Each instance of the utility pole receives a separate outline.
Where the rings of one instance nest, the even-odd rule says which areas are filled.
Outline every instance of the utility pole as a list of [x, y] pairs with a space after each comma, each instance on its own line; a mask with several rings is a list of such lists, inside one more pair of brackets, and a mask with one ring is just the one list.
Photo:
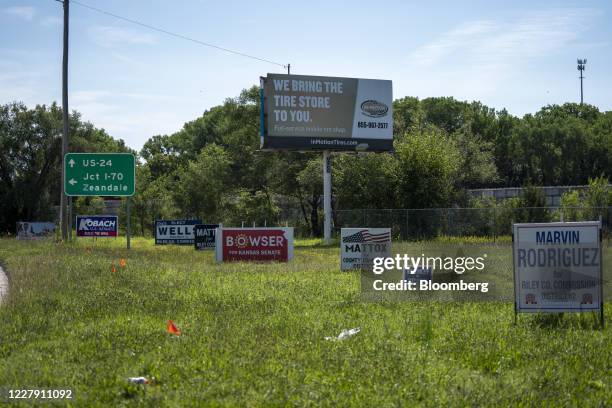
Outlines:
[[62, 73], [62, 102], [63, 124], [62, 147], [62, 151], [60, 163], [61, 165], [61, 186], [60, 209], [60, 219], [62, 240], [67, 242], [68, 235], [67, 197], [65, 193], [64, 176], [64, 157], [68, 150], [69, 125], [68, 104], [68, 50], [69, 28], [69, 0], [63, 0], [64, 21], [63, 32], [63, 50]]
[[585, 70], [585, 66], [587, 62], [587, 61], [586, 57], [585, 59], [578, 59], [577, 62], [578, 65], [577, 68], [580, 72], [580, 93], [581, 97], [580, 102], [581, 106], [583, 103], [583, 78], [584, 80], [583, 71]]

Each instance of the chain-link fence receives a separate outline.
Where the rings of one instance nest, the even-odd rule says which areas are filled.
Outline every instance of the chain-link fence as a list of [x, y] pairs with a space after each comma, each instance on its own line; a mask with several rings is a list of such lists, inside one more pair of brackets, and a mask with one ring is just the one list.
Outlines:
[[596, 221], [601, 219], [603, 226], [603, 233], [607, 239], [610, 235], [612, 224], [612, 207], [598, 207], [594, 208], [576, 207], [523, 207], [519, 208], [445, 208], [423, 209], [369, 209], [339, 210], [334, 213], [335, 228], [338, 233], [340, 228], [353, 227], [382, 227], [391, 228], [394, 238], [402, 240], [419, 240], [443, 237], [465, 237], [469, 236], [486, 237], [494, 240], [504, 236], [511, 236], [512, 223], [525, 222], [586, 221]]
[[[341, 228], [354, 227], [380, 227], [391, 228], [394, 239], [399, 240], [410, 241], [448, 237], [480, 237], [494, 240], [510, 238], [513, 223], [524, 222], [595, 221], [602, 220], [604, 238], [612, 238], [612, 207], [530, 207], [510, 208], [501, 206], [492, 208], [443, 208], [421, 209], [369, 209], [335, 210], [333, 214], [334, 233], [339, 234]], [[295, 226], [295, 237], [311, 237], [312, 225], [309, 212], [305, 214], [294, 206], [289, 205], [278, 215], [276, 220], [241, 218], [233, 222], [226, 220], [203, 220], [207, 222], [222, 222], [228, 226]], [[188, 214], [156, 215], [146, 207], [144, 211], [133, 206], [131, 213], [132, 231], [134, 235], [153, 236], [154, 219], [169, 219], [198, 218]], [[73, 225], [77, 214], [115, 214], [119, 216], [120, 228], [124, 231], [126, 223], [126, 200], [117, 200], [77, 206], [73, 211]], [[317, 219], [318, 232], [322, 232], [323, 214], [319, 208]]]

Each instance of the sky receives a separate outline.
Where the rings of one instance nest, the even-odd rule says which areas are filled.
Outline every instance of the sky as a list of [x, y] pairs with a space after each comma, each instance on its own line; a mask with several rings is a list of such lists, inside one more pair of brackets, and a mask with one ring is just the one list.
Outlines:
[[[545, 105], [580, 101], [580, 88], [575, 59], [586, 58], [585, 101], [604, 111], [612, 109], [612, 2], [580, 0], [480, 1], [331, 1], [210, 1], [78, 0], [84, 4], [202, 41], [283, 64], [291, 63], [291, 74], [387, 79], [393, 80], [393, 98], [447, 96], [466, 101], [478, 100], [488, 106], [520, 116], [535, 112]], [[69, 107], [81, 113], [82, 117], [138, 151], [152, 135], [173, 133], [228, 97], [237, 97], [241, 90], [259, 84], [259, 76], [286, 71], [282, 66], [251, 59], [186, 41], [105, 15], [70, 2]], [[0, 105], [18, 100], [30, 106], [61, 102], [62, 4], [54, 0], [0, 0]]]

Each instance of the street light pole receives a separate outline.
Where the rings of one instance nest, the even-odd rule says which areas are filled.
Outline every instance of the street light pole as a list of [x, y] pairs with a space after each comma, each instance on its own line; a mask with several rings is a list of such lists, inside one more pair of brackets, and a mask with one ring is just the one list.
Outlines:
[[578, 65], [577, 68], [580, 72], [580, 93], [581, 97], [580, 102], [581, 106], [583, 103], [583, 78], [584, 80], [583, 71], [585, 70], [585, 66], [587, 62], [587, 61], [586, 57], [585, 59], [578, 59], [577, 61]]

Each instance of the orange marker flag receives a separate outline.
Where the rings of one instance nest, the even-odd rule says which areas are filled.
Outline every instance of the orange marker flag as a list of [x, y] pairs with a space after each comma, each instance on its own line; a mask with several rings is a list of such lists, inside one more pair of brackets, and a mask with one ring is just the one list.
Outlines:
[[112, 263], [112, 267], [111, 269], [112, 273], [116, 273], [117, 271], [116, 267], [115, 266], [114, 262]]
[[121, 268], [124, 268], [126, 265], [126, 260], [122, 258], [121, 260], [120, 258], [119, 264]]
[[182, 333], [181, 332], [179, 328], [174, 324], [172, 320], [168, 320], [167, 322], [166, 331], [170, 334], [174, 334], [178, 336]]

